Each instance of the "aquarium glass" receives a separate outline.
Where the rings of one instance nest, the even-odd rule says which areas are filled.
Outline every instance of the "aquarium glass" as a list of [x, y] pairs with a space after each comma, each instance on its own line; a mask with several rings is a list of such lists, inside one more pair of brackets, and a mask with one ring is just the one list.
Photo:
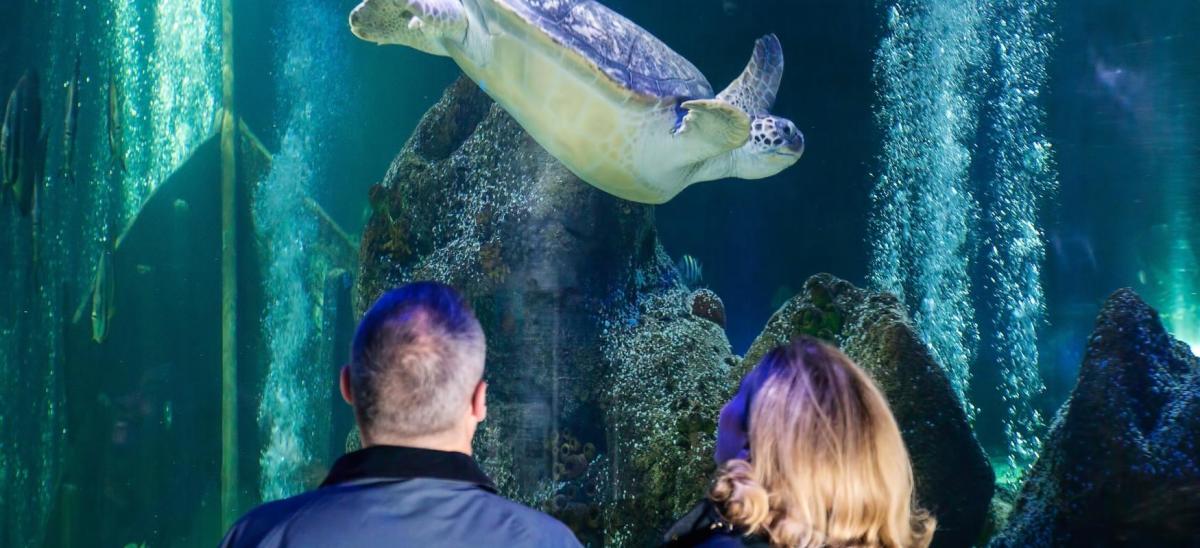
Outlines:
[[[5, 125], [0, 213], [0, 546], [212, 546], [247, 509], [319, 486], [335, 460], [361, 443], [337, 384], [357, 319], [384, 289], [426, 278], [461, 288], [479, 314], [489, 341], [488, 373], [494, 404], [476, 439], [476, 456], [504, 494], [563, 519], [587, 545], [648, 545], [692, 505], [711, 480], [716, 413], [763, 351], [760, 335], [800, 301], [829, 309], [810, 277], [825, 272], [892, 303], [936, 370], [913, 394], [945, 394], [938, 418], [965, 423], [994, 475], [996, 499], [1010, 505], [1076, 383], [1097, 315], [1109, 294], [1128, 286], [1157, 310], [1168, 332], [1200, 354], [1200, 2], [1186, 0], [600, 0], [675, 52], [633, 46], [606, 57], [595, 38], [618, 28], [608, 19], [584, 29], [557, 15], [502, 25], [512, 52], [551, 47], [574, 72], [557, 73], [496, 53], [490, 63], [517, 67], [487, 82], [466, 53], [452, 57], [359, 39], [348, 23], [355, 0], [0, 0], [0, 108]], [[770, 113], [791, 121], [804, 137], [803, 157], [777, 174], [749, 181], [723, 172], [660, 200], [624, 199], [582, 180], [555, 158], [570, 154], [607, 167], [663, 136], [697, 130], [682, 103], [669, 89], [695, 89], [661, 60], [676, 54], [694, 65], [717, 94], [742, 73], [760, 36], [777, 35], [786, 67]], [[603, 133], [628, 110], [659, 100], [677, 120], [649, 128], [624, 126], [605, 141], [548, 145], [560, 124]], [[854, 316], [839, 312], [799, 319], [793, 329], [846, 345]], [[541, 0], [462, 0], [476, 12], [548, 13], [562, 6]], [[588, 89], [626, 101], [596, 115]], [[696, 150], [666, 149], [651, 164]], [[513, 120], [501, 105], [523, 109]]]

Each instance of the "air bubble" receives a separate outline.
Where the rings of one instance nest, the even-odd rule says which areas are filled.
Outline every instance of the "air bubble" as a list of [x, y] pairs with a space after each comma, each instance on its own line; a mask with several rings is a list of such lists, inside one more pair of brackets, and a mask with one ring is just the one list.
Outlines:
[[[973, 302], [987, 302], [988, 321], [999, 332], [988, 339], [1002, 371], [1000, 392], [1008, 403], [1003, 412], [1010, 461], [1024, 465], [1038, 452], [1037, 440], [1043, 426], [1033, 402], [1044, 388], [1038, 372], [1037, 331], [1044, 318], [1039, 266], [1045, 254], [1041, 231], [1036, 225], [1039, 203], [1057, 184], [1053, 170], [1052, 151], [1041, 132], [1045, 116], [1035, 101], [1045, 84], [1048, 53], [1053, 36], [1048, 30], [1052, 1], [896, 0], [889, 10], [889, 29], [876, 55], [876, 71], [881, 81], [877, 120], [886, 132], [881, 171], [873, 192], [871, 283], [877, 288], [893, 292], [907, 304], [916, 325], [972, 417], [975, 407], [965, 397], [979, 336]], [[981, 129], [981, 116], [993, 121], [987, 126], [997, 129], [989, 159], [991, 171], [981, 185], [970, 179], [974, 151]], [[992, 86], [1000, 98], [982, 103], [979, 90]], [[978, 73], [979, 66], [996, 66], [993, 74]], [[971, 270], [982, 270], [978, 286], [970, 277]]]

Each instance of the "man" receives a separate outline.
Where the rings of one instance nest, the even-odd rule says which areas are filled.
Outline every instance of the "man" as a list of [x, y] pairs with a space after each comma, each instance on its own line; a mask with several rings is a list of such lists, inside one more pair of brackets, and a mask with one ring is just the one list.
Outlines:
[[482, 380], [485, 358], [485, 339], [480, 324], [460, 295], [449, 287], [432, 283], [416, 283], [392, 291], [380, 298], [362, 319], [353, 343], [352, 362], [341, 370], [340, 385], [343, 398], [353, 406], [364, 448], [338, 459], [320, 489], [258, 507], [236, 523], [223, 540], [224, 547], [443, 546], [580, 546], [570, 531], [561, 523], [547, 515], [502, 498], [471, 456], [474, 432], [486, 415], [486, 383]]

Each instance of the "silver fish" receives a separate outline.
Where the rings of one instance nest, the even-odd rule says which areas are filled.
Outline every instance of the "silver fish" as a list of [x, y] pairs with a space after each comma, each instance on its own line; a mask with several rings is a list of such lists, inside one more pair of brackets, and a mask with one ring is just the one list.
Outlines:
[[72, 76], [67, 88], [65, 115], [63, 134], [63, 165], [61, 171], [63, 178], [74, 183], [74, 171], [73, 167], [75, 154], [79, 112], [81, 105], [79, 85], [80, 85], [80, 57], [77, 53]]
[[108, 337], [112, 319], [114, 315], [115, 278], [113, 270], [112, 250], [106, 249], [101, 256], [92, 288], [92, 308], [91, 315], [93, 340], [98, 343], [103, 343]]
[[41, 183], [45, 165], [46, 135], [43, 130], [41, 120], [41, 101], [39, 80], [37, 71], [28, 71], [22, 77], [10, 96], [6, 107], [2, 130], [0, 130], [0, 149], [2, 149], [4, 185], [15, 199], [21, 214], [27, 216], [32, 213], [37, 188]]
[[115, 74], [110, 74], [108, 86], [108, 140], [114, 168], [118, 173], [122, 173], [126, 170], [123, 120], [121, 115], [123, 102], [122, 92]]
[[699, 260], [690, 255], [683, 255], [679, 260], [677, 264], [677, 268], [680, 274], [680, 277], [684, 284], [690, 288], [696, 288], [702, 283], [703, 279], [702, 265]]

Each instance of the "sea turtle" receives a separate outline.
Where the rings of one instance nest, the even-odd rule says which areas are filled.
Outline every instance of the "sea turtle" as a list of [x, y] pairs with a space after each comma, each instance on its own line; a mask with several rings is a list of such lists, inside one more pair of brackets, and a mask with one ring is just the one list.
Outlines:
[[361, 39], [381, 44], [402, 44], [434, 55], [449, 56], [541, 145], [580, 178], [609, 193], [633, 201], [654, 204], [664, 203], [693, 183], [730, 177], [757, 179], [773, 175], [794, 164], [804, 152], [804, 137], [791, 121], [770, 115], [784, 67], [781, 44], [773, 34], [757, 40], [751, 61], [739, 78], [718, 95], [695, 66], [636, 24], [594, 0], [365, 0], [350, 13], [351, 31]]

